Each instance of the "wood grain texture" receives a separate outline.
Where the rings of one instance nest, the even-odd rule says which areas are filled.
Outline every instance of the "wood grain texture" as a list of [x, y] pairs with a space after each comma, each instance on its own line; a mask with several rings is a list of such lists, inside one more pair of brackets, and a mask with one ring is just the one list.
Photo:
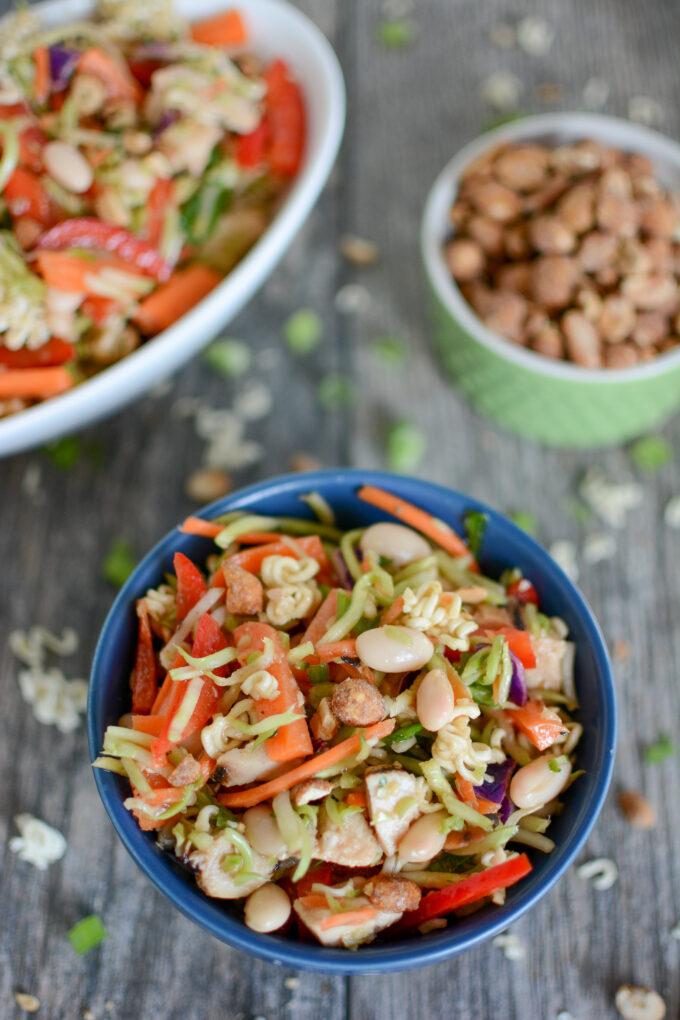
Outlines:
[[[610, 800], [582, 858], [605, 855], [617, 860], [621, 878], [612, 891], [596, 893], [572, 871], [515, 931], [527, 944], [526, 960], [510, 963], [491, 945], [444, 965], [401, 976], [342, 979], [284, 972], [225, 948], [178, 915], [138, 872], [114, 836], [93, 788], [83, 730], [67, 737], [36, 722], [20, 697], [6, 637], [12, 629], [37, 621], [55, 630], [74, 625], [82, 639], [68, 673], [84, 676], [112, 590], [100, 577], [100, 563], [114, 538], [126, 537], [139, 555], [192, 507], [182, 488], [203, 449], [189, 422], [173, 413], [178, 396], [202, 396], [215, 406], [228, 406], [237, 391], [197, 361], [183, 371], [165, 396], [148, 398], [82, 436], [103, 448], [102, 467], [85, 455], [70, 472], [59, 472], [40, 451], [0, 463], [0, 805], [0, 1016], [17, 1017], [12, 993], [25, 989], [42, 999], [41, 1019], [71, 1020], [90, 1008], [98, 1020], [280, 1018], [366, 1020], [409, 1017], [552, 1020], [565, 1008], [578, 1020], [614, 1020], [613, 992], [623, 980], [649, 984], [664, 994], [672, 1019], [680, 1013], [680, 945], [669, 933], [680, 918], [680, 841], [676, 790], [680, 784], [680, 758], [653, 767], [643, 764], [642, 748], [680, 718], [677, 665], [680, 660], [680, 535], [662, 525], [663, 507], [680, 488], [678, 459], [645, 481], [645, 500], [617, 535], [617, 558], [582, 570], [582, 585], [610, 640], [630, 641], [631, 659], [618, 669], [621, 735], [615, 784], [645, 791], [658, 810], [659, 824], [651, 834], [630, 831]], [[635, 477], [625, 450], [586, 454], [550, 451], [500, 432], [477, 416], [441, 379], [430, 346], [416, 234], [424, 196], [439, 167], [489, 119], [479, 97], [479, 83], [497, 66], [515, 71], [525, 84], [522, 109], [545, 110], [533, 88], [544, 81], [560, 83], [563, 108], [578, 107], [584, 82], [595, 73], [610, 84], [609, 112], [624, 114], [630, 95], [648, 94], [663, 103], [668, 134], [680, 135], [680, 117], [675, 100], [678, 30], [675, 0], [571, 0], [517, 5], [498, 0], [419, 0], [416, 42], [402, 51], [386, 51], [375, 42], [380, 0], [306, 0], [302, 4], [334, 42], [344, 66], [349, 92], [348, 132], [333, 179], [305, 229], [269, 283], [228, 331], [261, 352], [279, 351], [281, 322], [303, 304], [318, 309], [325, 321], [325, 340], [317, 354], [297, 361], [281, 350], [277, 364], [252, 373], [273, 390], [274, 413], [248, 425], [248, 435], [264, 445], [264, 459], [236, 476], [239, 484], [282, 472], [296, 449], [313, 453], [327, 464], [383, 465], [385, 428], [405, 418], [422, 426], [430, 444], [420, 475], [457, 486], [503, 510], [522, 508], [536, 513], [545, 543], [566, 537], [579, 542], [598, 525], [581, 526], [566, 511], [578, 477], [589, 464], [598, 464], [615, 478]], [[66, 858], [43, 875], [18, 861], [7, 849], [14, 814], [28, 811], [61, 828], [70, 843]], [[487, 40], [490, 26], [538, 9], [556, 28], [555, 46], [543, 59], [494, 49]], [[90, 911], [103, 915], [111, 936], [101, 949], [78, 959], [64, 939], [67, 928]], [[381, 245], [380, 265], [360, 273], [339, 263], [336, 239], [347, 230], [371, 237]], [[317, 383], [329, 372], [351, 373], [358, 385], [356, 407], [326, 414], [317, 404]], [[352, 318], [338, 315], [333, 300], [339, 286], [360, 280], [373, 297], [366, 313]], [[371, 350], [371, 340], [386, 333], [403, 337], [410, 347], [407, 365], [389, 369]], [[41, 468], [43, 500], [35, 504], [21, 489], [26, 470], [34, 464]], [[677, 451], [680, 421], [664, 430]]]

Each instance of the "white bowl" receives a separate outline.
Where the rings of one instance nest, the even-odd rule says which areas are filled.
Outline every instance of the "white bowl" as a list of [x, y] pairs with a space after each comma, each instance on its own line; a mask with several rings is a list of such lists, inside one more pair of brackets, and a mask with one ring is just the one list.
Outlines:
[[[306, 152], [303, 165], [282, 206], [260, 240], [222, 282], [190, 312], [121, 361], [67, 393], [0, 420], [0, 457], [12, 454], [55, 439], [113, 413], [173, 373], [211, 340], [244, 306], [283, 255], [315, 203], [331, 171], [343, 132], [345, 113], [345, 89], [341, 70], [334, 52], [324, 35], [305, 15], [284, 0], [239, 0], [238, 6], [247, 23], [253, 51], [269, 58], [279, 55], [289, 63], [304, 92], [307, 118]], [[94, 9], [91, 0], [51, 0], [31, 6], [49, 26], [86, 17]], [[194, 21], [231, 6], [228, 0], [176, 0], [177, 12]]]

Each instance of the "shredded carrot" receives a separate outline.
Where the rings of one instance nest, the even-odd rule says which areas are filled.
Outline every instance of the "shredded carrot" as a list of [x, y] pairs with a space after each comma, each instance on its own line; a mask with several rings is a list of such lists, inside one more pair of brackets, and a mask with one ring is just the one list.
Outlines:
[[234, 9], [230, 9], [213, 16], [193, 23], [190, 30], [193, 41], [200, 44], [222, 47], [236, 47], [245, 45], [248, 40], [248, 35], [243, 18], [239, 11]]
[[138, 731], [154, 736], [159, 736], [165, 721], [161, 715], [132, 715], [132, 728]]
[[303, 780], [315, 776], [318, 772], [337, 764], [360, 750], [362, 737], [366, 740], [378, 740], [391, 733], [395, 725], [394, 719], [387, 719], [356, 732], [349, 737], [323, 752], [309, 759], [290, 771], [261, 785], [245, 790], [223, 794], [218, 798], [220, 803], [228, 807], [251, 807], [271, 798], [279, 793], [290, 789]]
[[309, 664], [315, 665], [328, 663], [335, 659], [346, 657], [355, 659], [357, 655], [355, 638], [331, 643], [321, 644], [316, 647], [316, 652], [306, 660]]
[[322, 919], [319, 923], [319, 927], [324, 930], [347, 925], [357, 925], [365, 923], [376, 917], [378, 912], [376, 908], [372, 907], [365, 907], [358, 909], [332, 914]]
[[222, 278], [219, 273], [205, 265], [195, 264], [174, 272], [168, 281], [159, 287], [139, 304], [133, 319], [146, 335], [156, 334], [169, 327], [188, 312], [219, 284]]
[[299, 897], [297, 901], [301, 906], [307, 909], [328, 909], [328, 903], [325, 896], [321, 894], [310, 893], [310, 894]]
[[40, 104], [45, 103], [48, 99], [50, 88], [50, 61], [48, 48], [44, 46], [38, 46], [33, 53], [33, 58], [35, 66], [35, 73], [33, 87], [33, 94], [36, 101]]
[[275, 542], [257, 546], [241, 551], [230, 556], [228, 561], [252, 573], [259, 573], [265, 558], [273, 555], [290, 557], [298, 559], [305, 555], [316, 559], [320, 566], [322, 572], [327, 568], [329, 563], [327, 554], [320, 539], [317, 535], [311, 535], [295, 538], [293, 545], [281, 540]]
[[469, 550], [461, 538], [454, 532], [445, 528], [430, 514], [408, 502], [382, 489], [371, 486], [364, 486], [358, 491], [359, 498], [368, 503], [391, 514], [405, 524], [421, 532], [453, 556], [469, 555]]
[[358, 806], [364, 808], [368, 805], [367, 796], [365, 790], [361, 789], [349, 791], [345, 799], [345, 804], [352, 806]]
[[159, 689], [152, 707], [150, 715], [166, 715], [170, 695], [173, 689], [176, 685], [168, 674]]
[[74, 379], [67, 369], [62, 366], [47, 367], [0, 371], [0, 399], [21, 398], [48, 398], [65, 392], [74, 386]]
[[308, 626], [306, 631], [301, 640], [301, 643], [311, 642], [315, 645], [326, 632], [331, 624], [335, 619], [337, 612], [337, 590], [331, 590], [311, 621]]
[[382, 626], [394, 623], [401, 614], [403, 610], [404, 600], [400, 595], [383, 613], [380, 622]]
[[37, 252], [36, 263], [39, 272], [49, 287], [72, 293], [88, 293], [91, 289], [92, 281], [102, 269], [111, 268], [136, 276], [144, 275], [142, 271], [129, 262], [107, 256], [91, 260], [64, 252], [42, 250]]
[[211, 521], [207, 521], [194, 516], [189, 516], [184, 521], [179, 529], [182, 533], [213, 538], [217, 536], [225, 526]]
[[132, 100], [136, 103], [142, 100], [142, 90], [138, 82], [132, 77], [126, 65], [122, 65], [101, 49], [92, 47], [83, 52], [78, 61], [78, 71], [96, 77], [103, 82], [111, 98]]
[[257, 545], [270, 543], [280, 541], [282, 537], [291, 537], [289, 536], [283, 536], [279, 533], [275, 532], [253, 532], [239, 535], [238, 542], [243, 545]]

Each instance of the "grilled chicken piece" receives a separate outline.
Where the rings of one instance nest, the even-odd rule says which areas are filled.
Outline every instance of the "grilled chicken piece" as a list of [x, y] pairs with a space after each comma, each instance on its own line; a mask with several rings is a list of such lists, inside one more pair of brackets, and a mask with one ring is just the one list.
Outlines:
[[395, 854], [399, 841], [419, 814], [420, 788], [422, 780], [402, 769], [386, 769], [367, 773], [365, 777], [371, 823], [381, 845], [387, 855]]
[[272, 872], [272, 862], [252, 849], [252, 864], [247, 869], [253, 876], [243, 883], [237, 883], [232, 875], [223, 869], [222, 864], [225, 855], [237, 853], [238, 849], [232, 841], [229, 829], [225, 829], [219, 836], [214, 838], [210, 849], [203, 851], [196, 850], [189, 855], [189, 863], [197, 872], [196, 879], [199, 886], [208, 896], [220, 899], [238, 899], [246, 896], [269, 880]]
[[368, 867], [378, 864], [382, 858], [382, 850], [364, 816], [363, 812], [346, 815], [341, 826], [336, 825], [329, 817], [325, 810], [321, 810], [319, 818], [318, 845], [314, 856], [320, 860], [341, 864], [347, 867]]
[[526, 681], [529, 688], [543, 688], [558, 691], [562, 689], [565, 676], [572, 668], [575, 648], [573, 643], [557, 638], [544, 636], [532, 638], [532, 645], [536, 658], [536, 667], [526, 670]]
[[221, 754], [217, 759], [218, 769], [223, 769], [224, 773], [217, 773], [225, 776], [221, 781], [224, 786], [236, 786], [245, 785], [260, 779], [270, 778], [281, 768], [281, 764], [271, 760], [267, 754], [265, 746], [261, 745], [253, 750], [248, 746], [241, 748], [233, 748]]
[[[330, 909], [322, 907], [304, 907], [298, 898], [293, 905], [295, 911], [306, 926], [322, 944], [327, 946], [356, 945], [372, 940], [377, 933], [395, 923], [402, 916], [400, 912], [389, 911], [378, 909], [374, 916], [360, 924], [352, 924], [336, 926], [326, 930], [321, 927], [321, 922], [332, 914]], [[372, 906], [370, 901], [363, 895], [352, 900], [352, 911]]]

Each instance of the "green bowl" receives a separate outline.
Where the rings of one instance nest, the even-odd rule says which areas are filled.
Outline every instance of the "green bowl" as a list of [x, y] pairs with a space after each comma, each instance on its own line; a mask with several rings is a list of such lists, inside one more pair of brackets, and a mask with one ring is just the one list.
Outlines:
[[422, 222], [421, 241], [424, 266], [432, 294], [434, 340], [446, 369], [477, 409], [509, 430], [553, 446], [592, 447], [622, 443], [659, 426], [680, 407], [680, 347], [642, 365], [624, 369], [588, 370], [567, 362], [555, 361], [519, 346], [486, 328], [452, 280], [443, 256], [443, 244], [449, 232], [449, 212], [462, 172], [471, 161], [500, 142], [534, 140], [556, 144], [589, 137], [616, 147], [645, 154], [653, 160], [659, 178], [667, 185], [680, 189], [680, 145], [655, 132], [622, 120], [593, 114], [565, 113], [529, 117], [489, 132], [461, 150], [439, 175], [428, 197]]

